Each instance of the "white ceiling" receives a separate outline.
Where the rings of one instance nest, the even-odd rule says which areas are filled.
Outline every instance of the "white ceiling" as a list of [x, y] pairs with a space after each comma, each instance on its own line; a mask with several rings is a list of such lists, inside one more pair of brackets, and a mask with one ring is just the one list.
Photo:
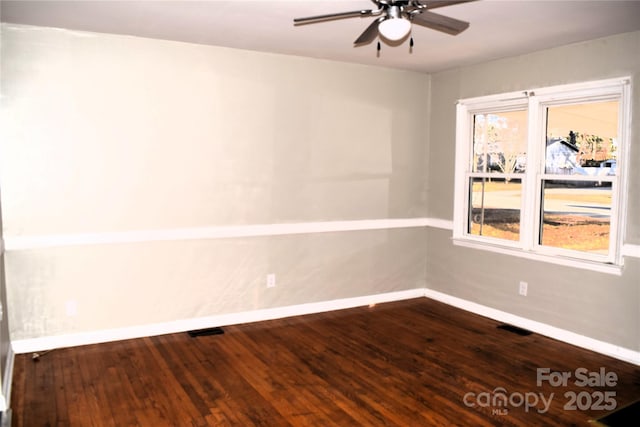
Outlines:
[[[217, 1], [161, 0], [98, 1], [94, 0], [67, 1], [1, 0], [0, 5], [0, 19], [5, 22], [138, 36], [335, 60], [426, 72], [432, 72], [625, 32], [640, 30], [640, 0], [594, 0], [484, 0], [440, 8], [434, 12], [470, 22], [470, 28], [456, 37], [415, 25], [413, 29], [414, 47], [410, 53], [408, 41], [396, 47], [383, 44], [380, 55], [376, 55], [376, 43], [354, 48], [353, 42], [374, 18], [352, 18], [300, 26], [293, 26], [293, 18], [329, 13], [376, 8], [369, 0], [290, 0], [286, 1], [248, 0]], [[640, 50], [629, 54], [640, 55]]]

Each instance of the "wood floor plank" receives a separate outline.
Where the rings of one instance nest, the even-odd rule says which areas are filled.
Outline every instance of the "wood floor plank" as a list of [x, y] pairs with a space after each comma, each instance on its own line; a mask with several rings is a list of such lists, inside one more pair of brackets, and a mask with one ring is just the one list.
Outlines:
[[[424, 298], [367, 307], [226, 327], [225, 334], [193, 338], [185, 333], [56, 350], [33, 362], [29, 354], [15, 356], [12, 401], [14, 427], [49, 426], [349, 426], [446, 426], [550, 426], [583, 425], [605, 413], [590, 407], [567, 411], [567, 393], [588, 394], [588, 398], [604, 391], [614, 392], [618, 408], [640, 398], [640, 371], [639, 367], [535, 334], [522, 336], [497, 328], [498, 322]], [[566, 386], [537, 385], [537, 368], [548, 368], [553, 372], [575, 374], [576, 369], [585, 368], [588, 372], [611, 371], [619, 377], [615, 387], [576, 386], [574, 377]], [[502, 390], [511, 397], [541, 395], [552, 399], [546, 412], [541, 404], [527, 408], [516, 400], [500, 406], [494, 395]], [[494, 405], [481, 405], [480, 395], [494, 399]]]
[[[272, 344], [266, 361], [270, 366], [278, 368], [278, 374], [284, 378], [285, 384], [284, 398], [290, 399], [292, 394], [285, 390], [292, 389], [297, 390], [292, 403], [296, 406], [305, 407], [311, 411], [311, 416], [317, 412], [336, 425], [353, 425], [356, 421], [348, 414], [348, 409], [340, 405], [326, 405], [326, 400], [337, 402], [335, 398], [325, 392], [330, 386], [327, 382], [312, 374], [310, 369], [305, 365], [304, 360], [308, 357], [305, 352], [307, 344], [303, 347], [293, 344], [303, 344], [303, 340], [286, 340], [290, 333], [282, 334], [274, 333], [274, 329], [266, 328], [261, 331]], [[312, 347], [314, 342], [310, 342], [307, 346]]]

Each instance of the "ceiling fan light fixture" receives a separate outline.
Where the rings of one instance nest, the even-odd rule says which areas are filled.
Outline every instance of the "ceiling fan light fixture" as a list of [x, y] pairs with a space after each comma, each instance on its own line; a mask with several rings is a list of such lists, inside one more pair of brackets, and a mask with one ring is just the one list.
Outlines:
[[401, 40], [409, 34], [411, 30], [411, 23], [408, 19], [402, 18], [389, 18], [384, 20], [379, 24], [378, 29], [380, 35], [386, 39], [393, 41], [397, 41]]

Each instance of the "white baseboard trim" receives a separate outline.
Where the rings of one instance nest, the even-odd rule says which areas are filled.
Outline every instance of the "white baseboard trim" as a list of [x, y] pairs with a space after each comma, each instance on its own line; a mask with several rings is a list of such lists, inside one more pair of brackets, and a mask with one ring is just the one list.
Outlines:
[[408, 290], [311, 303], [267, 309], [263, 309], [244, 312], [233, 313], [147, 325], [89, 332], [18, 340], [12, 341], [13, 351], [17, 354], [44, 351], [53, 349], [101, 343], [168, 334], [215, 327], [270, 320], [289, 317], [345, 309], [408, 299], [424, 297], [424, 288]]
[[539, 334], [573, 345], [631, 363], [636, 365], [640, 365], [640, 352], [618, 346], [613, 344], [598, 340], [556, 327], [518, 316], [499, 310], [429, 289], [424, 289], [424, 295], [428, 298], [486, 317], [532, 331]]
[[2, 378], [2, 393], [0, 396], [0, 412], [4, 412], [8, 410], [10, 406], [11, 396], [11, 390], [12, 384], [15, 355], [13, 350], [10, 346], [9, 349], [6, 360], [6, 363]]
[[[426, 297], [466, 311], [526, 329], [554, 339], [640, 366], [640, 352], [632, 350], [519, 316], [429, 289], [419, 288], [409, 290], [289, 306], [226, 314], [154, 324], [90, 332], [19, 340], [13, 340], [12, 345], [13, 352], [20, 354], [43, 351], [59, 348], [78, 346], [182, 332], [213, 327], [255, 322], [364, 306], [408, 299]], [[9, 373], [3, 378], [11, 378]]]

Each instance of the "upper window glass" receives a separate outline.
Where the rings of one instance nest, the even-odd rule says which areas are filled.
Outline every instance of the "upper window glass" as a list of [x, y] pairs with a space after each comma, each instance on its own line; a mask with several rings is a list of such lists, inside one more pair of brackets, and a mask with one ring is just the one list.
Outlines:
[[596, 175], [615, 173], [615, 166], [617, 153], [619, 101], [614, 101], [547, 107], [545, 174]]
[[527, 110], [499, 113], [475, 114], [474, 117], [472, 171], [477, 172], [518, 173], [524, 172], [526, 163], [527, 135]]

